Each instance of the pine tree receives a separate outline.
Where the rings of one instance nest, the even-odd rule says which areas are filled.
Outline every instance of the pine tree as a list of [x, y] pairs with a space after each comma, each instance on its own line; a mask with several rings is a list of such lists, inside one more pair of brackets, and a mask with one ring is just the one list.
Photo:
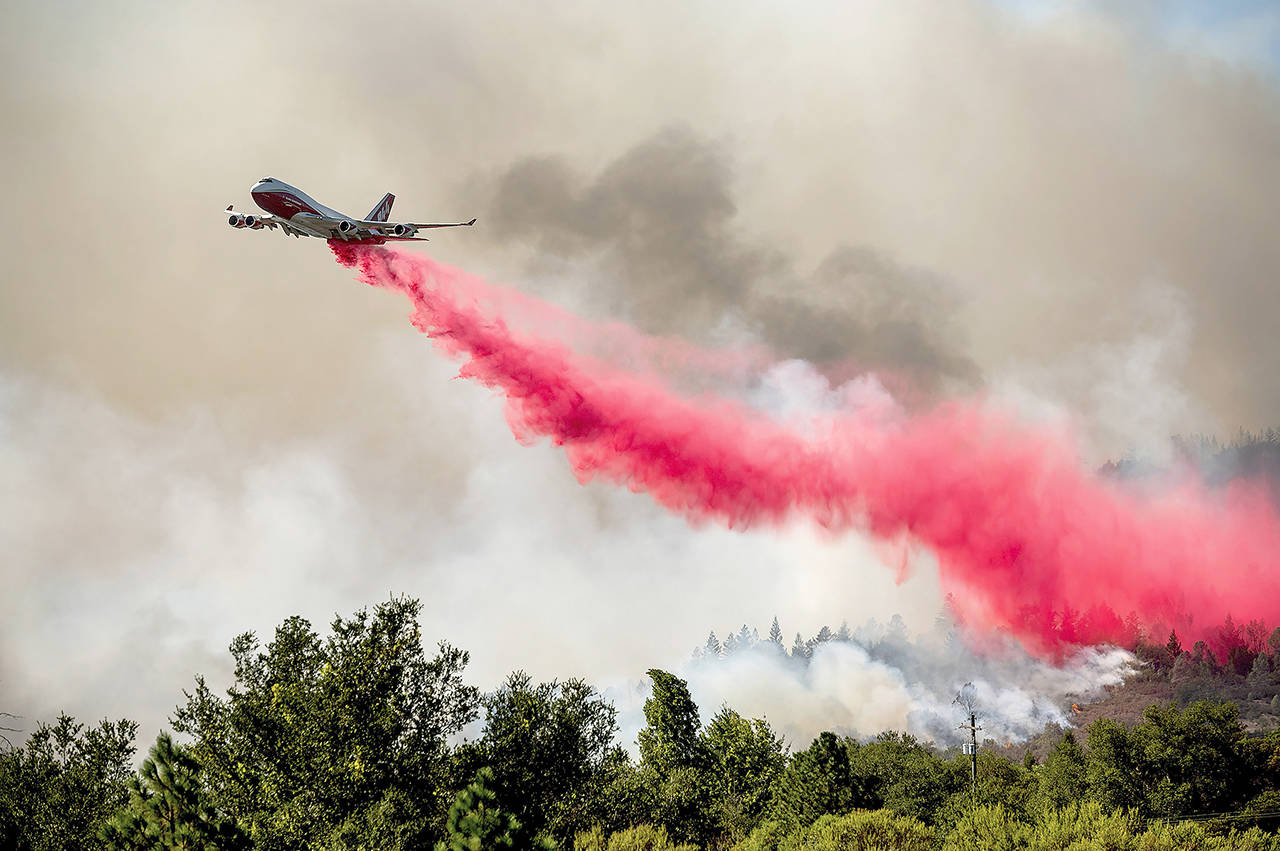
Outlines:
[[1050, 807], [1057, 808], [1081, 799], [1087, 789], [1086, 756], [1076, 741], [1072, 731], [1068, 730], [1047, 757], [1040, 770], [1040, 792], [1043, 802]]
[[800, 633], [797, 633], [790, 654], [793, 659], [807, 659], [809, 656], [809, 650]]
[[543, 839], [531, 840], [523, 835], [522, 826], [516, 817], [501, 810], [497, 805], [495, 793], [490, 788], [494, 781], [493, 771], [485, 766], [478, 772], [474, 781], [457, 795], [449, 810], [446, 825], [447, 839], [436, 844], [435, 851], [486, 851], [490, 849], [514, 848], [555, 849], [555, 844]]
[[718, 657], [722, 655], [722, 647], [713, 630], [711, 631], [705, 645], [705, 652], [708, 657]]
[[836, 634], [836, 640], [844, 642], [852, 641], [852, 635], [847, 620], [848, 619], [843, 620], [839, 629]]
[[131, 779], [131, 803], [103, 827], [101, 838], [110, 851], [140, 851], [144, 849], [217, 849], [224, 851], [249, 848], [251, 844], [247, 835], [233, 820], [218, 812], [208, 803], [206, 793], [200, 779], [201, 766], [162, 731], [138, 775]]
[[[783, 648], [783, 635], [777, 618], [775, 615], [770, 629], [768, 640], [779, 648]], [[1279, 628], [1276, 632], [1280, 632]]]
[[743, 624], [737, 636], [737, 644], [739, 649], [745, 649], [750, 647], [757, 638], [752, 632], [746, 624]]
[[807, 749], [799, 752], [790, 760], [775, 786], [774, 812], [772, 817], [790, 827], [806, 825], [826, 814], [842, 814], [858, 804], [866, 804], [862, 782], [855, 776], [851, 766], [847, 746], [832, 732], [822, 732]]
[[1254, 660], [1247, 678], [1248, 685], [1257, 688], [1264, 688], [1272, 684], [1272, 661], [1266, 654], [1259, 654]]
[[1165, 648], [1168, 652], [1171, 660], [1175, 660], [1182, 654], [1182, 649], [1180, 641], [1175, 630], [1171, 630], [1168, 641]]
[[834, 638], [834, 635], [828, 626], [823, 625], [813, 641], [817, 644], [826, 643]]

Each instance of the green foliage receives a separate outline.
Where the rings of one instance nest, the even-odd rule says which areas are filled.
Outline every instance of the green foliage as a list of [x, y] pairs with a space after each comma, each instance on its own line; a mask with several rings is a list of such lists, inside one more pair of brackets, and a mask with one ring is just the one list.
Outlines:
[[641, 771], [645, 781], [656, 791], [650, 802], [651, 821], [664, 826], [678, 841], [704, 845], [715, 836], [718, 827], [717, 820], [713, 814], [714, 804], [708, 777], [703, 768], [685, 765], [673, 768], [664, 776], [658, 776], [652, 770], [642, 766]]
[[1000, 804], [977, 806], [964, 813], [948, 836], [943, 848], [947, 851], [1003, 851], [1030, 847], [1032, 829]]
[[687, 844], [676, 844], [670, 838], [664, 828], [643, 824], [607, 835], [597, 826], [590, 831], [579, 833], [574, 844], [574, 851], [697, 851], [696, 846]]
[[1096, 802], [1082, 802], [1078, 801], [1059, 808], [1041, 810], [1032, 834], [1032, 846], [1038, 848], [1067, 848], [1088, 843], [1087, 848], [1128, 848], [1133, 840], [1139, 822], [1130, 811], [1106, 811]]
[[1139, 851], [1280, 851], [1280, 838], [1255, 829], [1215, 834], [1198, 822], [1156, 823], [1146, 825], [1131, 811], [1107, 811], [1096, 802], [1083, 802], [1059, 809], [1044, 810], [1034, 823], [1022, 820], [999, 805], [979, 807], [969, 812], [946, 838], [943, 851], [1012, 851], [1017, 848], [1032, 851], [1106, 851], [1124, 849]]
[[1108, 809], [1134, 807], [1145, 815], [1176, 817], [1202, 812], [1228, 811], [1248, 798], [1256, 772], [1234, 705], [1197, 702], [1183, 708], [1173, 705], [1147, 707], [1143, 722], [1130, 730], [1106, 719], [1095, 723], [1089, 731], [1088, 775], [1091, 794]]
[[450, 795], [448, 739], [476, 716], [478, 692], [460, 681], [467, 654], [442, 643], [434, 659], [426, 659], [416, 618], [421, 606], [416, 600], [398, 597], [349, 619], [335, 618], [330, 637], [322, 641], [303, 618], [287, 619], [263, 651], [251, 632], [238, 637], [231, 646], [236, 678], [225, 699], [213, 695], [202, 678], [172, 719], [176, 730], [193, 736], [192, 756], [203, 766], [212, 801], [247, 827], [257, 848], [266, 851], [338, 844], [350, 847], [423, 847], [438, 836]]
[[1254, 660], [1247, 677], [1247, 683], [1251, 686], [1259, 688], [1265, 688], [1274, 684], [1273, 667], [1271, 657], [1265, 654], [1259, 654]]
[[592, 810], [596, 822], [594, 826], [602, 828], [606, 834], [655, 820], [658, 807], [658, 784], [653, 773], [640, 768], [631, 762], [626, 752], [619, 748], [611, 753], [600, 773], [602, 781], [600, 793], [593, 803]]
[[1044, 808], [1059, 808], [1083, 799], [1088, 788], [1087, 761], [1084, 753], [1077, 743], [1073, 732], [1068, 729], [1037, 771], [1040, 805]]
[[647, 723], [638, 736], [643, 781], [654, 791], [649, 801], [651, 821], [665, 827], [678, 841], [703, 844], [715, 833], [715, 819], [709, 816], [712, 805], [711, 782], [708, 772], [710, 761], [703, 739], [699, 735], [700, 721], [698, 708], [690, 696], [686, 682], [665, 671], [650, 669], [653, 692], [643, 705]]
[[[969, 758], [944, 759], [936, 749], [900, 732], [884, 733], [865, 745], [827, 732], [790, 758], [770, 725], [723, 707], [704, 729], [685, 681], [654, 669], [636, 763], [617, 745], [616, 709], [582, 680], [536, 683], [519, 671], [483, 699], [460, 679], [468, 655], [445, 644], [429, 659], [421, 644], [416, 600], [394, 600], [334, 623], [324, 639], [299, 617], [285, 621], [265, 648], [249, 633], [232, 642], [236, 682], [223, 697], [213, 695], [202, 680], [175, 713], [174, 726], [195, 740], [184, 748], [162, 735], [136, 778], [128, 769], [135, 726], [126, 721], [86, 731], [67, 716], [35, 733], [24, 748], [0, 752], [0, 849], [146, 848], [397, 849], [404, 851], [567, 847], [571, 836], [578, 851], [737, 849], [748, 851], [872, 848], [1181, 849], [1280, 849], [1280, 839], [1253, 826], [1272, 826], [1280, 803], [1280, 732], [1248, 738], [1233, 704], [1152, 706], [1132, 729], [1104, 719], [1090, 727], [1086, 749], [1066, 732], [1042, 764], [988, 746], [978, 754], [976, 794], [969, 787]], [[1164, 645], [1144, 645], [1143, 652], [1172, 670], [1162, 674], [1196, 689], [1214, 678], [1224, 688], [1261, 691], [1254, 712], [1270, 694], [1261, 681], [1276, 674], [1260, 623], [1223, 631], [1228, 665], [1250, 658], [1250, 685], [1217, 665], [1205, 645], [1180, 653], [1176, 634]], [[486, 724], [475, 742], [450, 743], [483, 705]], [[733, 636], [734, 648], [759, 640], [745, 627]], [[1229, 813], [1212, 824], [1178, 820]], [[845, 641], [843, 629], [818, 637]]]
[[794, 755], [779, 780], [774, 798], [773, 817], [782, 824], [793, 828], [807, 825], [824, 815], [831, 814], [840, 815], [867, 801], [861, 778], [855, 779], [850, 765], [848, 748], [834, 733], [824, 732], [815, 739], [807, 749]]
[[746, 836], [761, 819], [772, 799], [774, 784], [782, 772], [784, 763], [782, 740], [763, 719], [747, 720], [732, 710], [724, 707], [707, 727], [703, 739], [708, 758], [711, 792], [721, 829], [730, 840], [737, 840]]
[[914, 818], [930, 823], [949, 796], [966, 788], [968, 783], [968, 762], [946, 763], [915, 738], [905, 733], [890, 732], [881, 734], [870, 743], [864, 745], [848, 742], [850, 765], [857, 783], [865, 790], [869, 807], [886, 807], [898, 815]]
[[1142, 788], [1139, 783], [1146, 770], [1140, 747], [1123, 725], [1109, 719], [1101, 719], [1090, 726], [1088, 733], [1087, 777], [1090, 795], [1108, 810], [1113, 810], [1137, 807], [1143, 800]]
[[528, 832], [515, 816], [501, 810], [497, 804], [497, 797], [490, 787], [494, 781], [493, 771], [483, 767], [477, 774], [474, 781], [458, 794], [448, 812], [446, 827], [446, 838], [435, 845], [435, 851], [488, 851], [492, 849], [555, 849], [557, 844], [547, 839], [530, 839]]
[[130, 780], [131, 799], [129, 804], [101, 829], [101, 837], [108, 851], [161, 851], [169, 849], [236, 851], [250, 846], [248, 835], [233, 821], [210, 805], [200, 779], [200, 765], [174, 743], [169, 735], [161, 732], [138, 775]]
[[698, 736], [700, 721], [698, 709], [690, 695], [685, 681], [659, 669], [651, 669], [647, 672], [652, 682], [652, 693], [643, 706], [647, 726], [639, 732], [638, 741], [642, 764], [651, 769], [661, 778], [678, 768], [687, 767], [702, 767], [707, 760]]
[[97, 727], [88, 729], [63, 713], [52, 727], [42, 723], [22, 747], [0, 752], [0, 847], [33, 851], [74, 851], [99, 847], [98, 833], [113, 813], [126, 803], [137, 723], [123, 719], [116, 722], [102, 721]]
[[580, 830], [586, 830], [599, 815], [596, 805], [606, 784], [613, 778], [618, 760], [626, 757], [614, 744], [617, 710], [582, 680], [533, 684], [527, 673], [512, 673], [500, 689], [483, 699], [486, 715], [485, 730], [471, 757], [492, 769], [494, 789], [506, 807], [534, 831], [546, 830], [565, 842]]
[[937, 846], [937, 834], [933, 829], [912, 818], [897, 816], [885, 810], [871, 811], [860, 810], [841, 815], [824, 815], [812, 824], [784, 835], [779, 834], [777, 822], [765, 822], [745, 841], [734, 847], [736, 851], [837, 851], [877, 851], [881, 849], [894, 849], [898, 851], [933, 851]]

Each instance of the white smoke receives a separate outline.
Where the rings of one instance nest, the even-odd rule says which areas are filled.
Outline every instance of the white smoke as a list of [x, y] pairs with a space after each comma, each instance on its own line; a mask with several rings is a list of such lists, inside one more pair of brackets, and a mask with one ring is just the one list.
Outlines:
[[[958, 744], [964, 737], [957, 725], [966, 720], [953, 700], [967, 681], [974, 685], [983, 738], [1006, 744], [1021, 741], [1042, 732], [1047, 725], [1071, 727], [1070, 703], [1089, 701], [1138, 670], [1134, 655], [1114, 647], [1082, 648], [1057, 666], [1031, 657], [1013, 644], [979, 654], [970, 650], [960, 635], [931, 630], [910, 640], [900, 618], [886, 629], [871, 621], [846, 638], [813, 644], [810, 658], [793, 655], [767, 640], [739, 646], [719, 657], [701, 652], [677, 670], [686, 679], [705, 724], [723, 706], [746, 717], [766, 719], [792, 750], [803, 749], [823, 730], [864, 740], [884, 731], [903, 731], [943, 746]], [[620, 706], [623, 735], [631, 742], [644, 723], [643, 702], [649, 692], [643, 683], [616, 684], [607, 692]]]

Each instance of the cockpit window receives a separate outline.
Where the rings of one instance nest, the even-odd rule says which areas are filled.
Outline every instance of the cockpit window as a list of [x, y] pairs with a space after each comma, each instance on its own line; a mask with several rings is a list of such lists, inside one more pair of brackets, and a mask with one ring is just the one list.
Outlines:
[[273, 182], [274, 179], [271, 177], [262, 177], [259, 182], [262, 183], [266, 183]]

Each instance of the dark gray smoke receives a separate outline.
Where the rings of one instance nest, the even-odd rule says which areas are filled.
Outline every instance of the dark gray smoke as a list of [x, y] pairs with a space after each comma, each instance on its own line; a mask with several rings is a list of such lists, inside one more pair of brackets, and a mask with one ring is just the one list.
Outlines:
[[[945, 382], [972, 387], [981, 376], [953, 319], [961, 304], [957, 290], [936, 274], [904, 267], [871, 247], [837, 246], [815, 269], [805, 272], [769, 233], [749, 235], [738, 225], [733, 162], [725, 148], [682, 127], [668, 127], [630, 149], [592, 176], [584, 175], [561, 157], [521, 158], [492, 180], [487, 220], [497, 241], [521, 241], [529, 247], [528, 274], [563, 288], [566, 281], [580, 281], [579, 298], [607, 314], [622, 313], [650, 332], [706, 339], [730, 324], [766, 343], [781, 356], [803, 359], [832, 369], [869, 370], [900, 376], [909, 387], [931, 392]], [[584, 263], [592, 274], [580, 274]]]

